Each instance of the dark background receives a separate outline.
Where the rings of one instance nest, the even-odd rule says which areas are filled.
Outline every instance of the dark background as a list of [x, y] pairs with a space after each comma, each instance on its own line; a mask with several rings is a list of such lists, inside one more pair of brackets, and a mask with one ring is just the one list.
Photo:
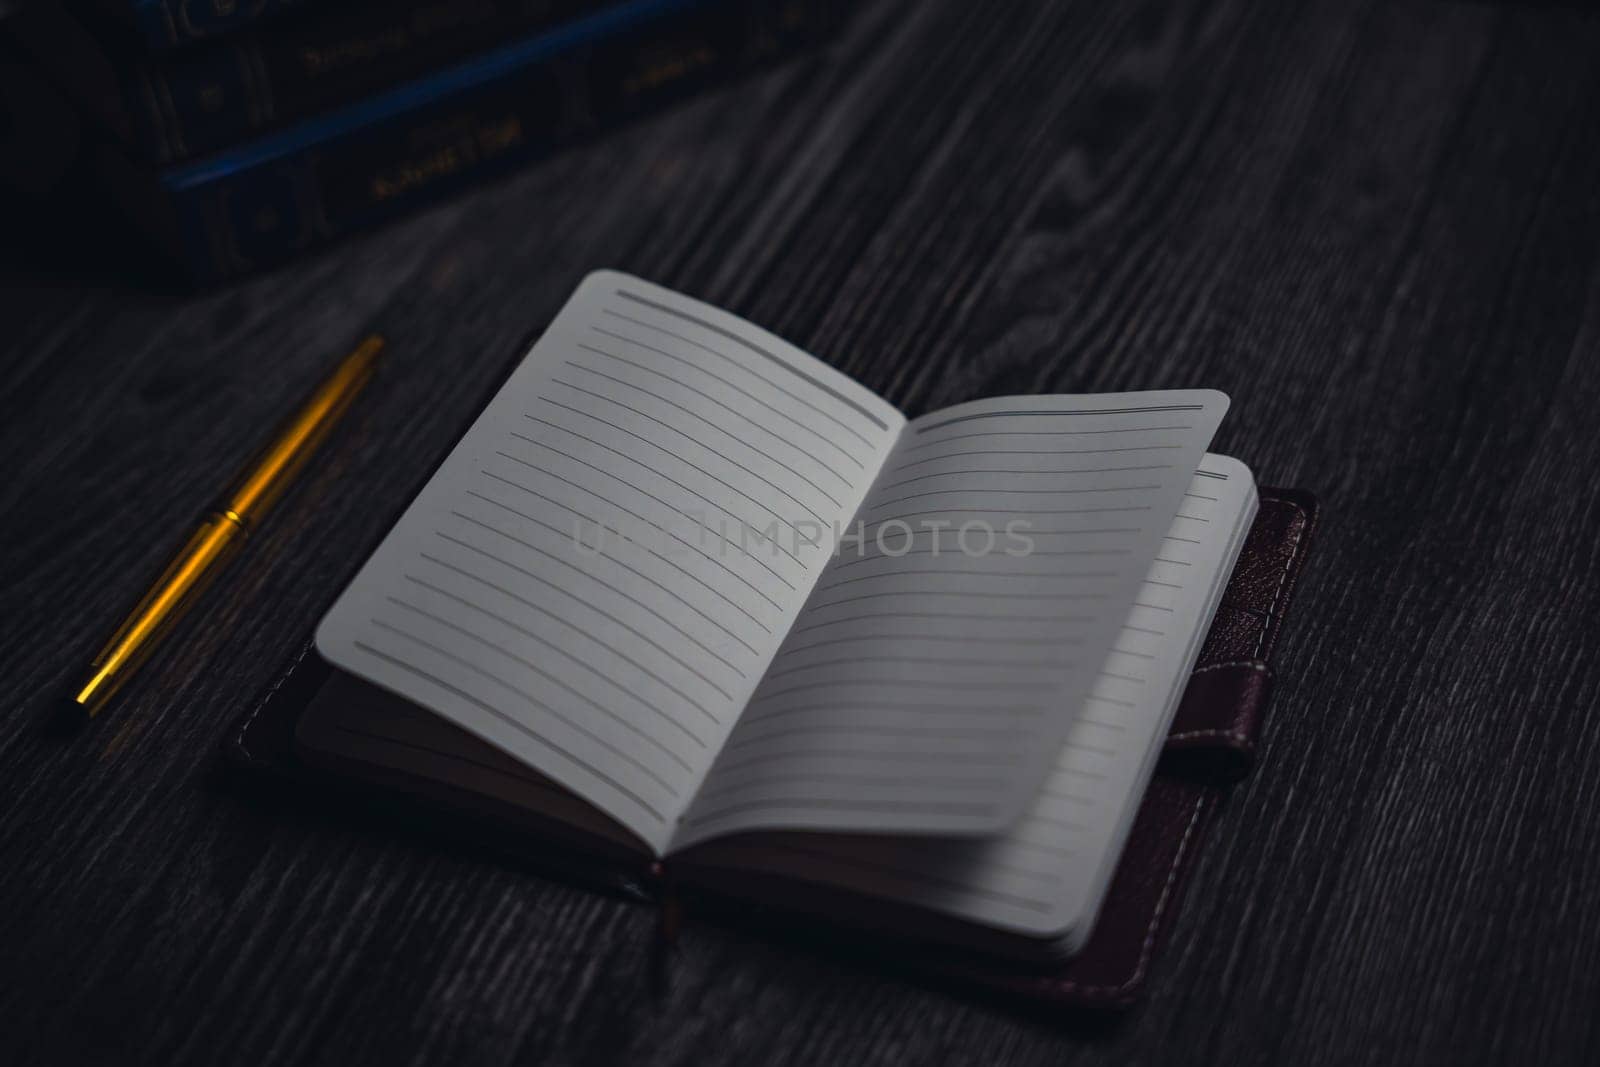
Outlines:
[[[1600, 348], [1600, 20], [1583, 6], [1388, 1], [975, 3], [869, 4], [832, 48], [584, 145], [417, 217], [241, 285], [189, 296], [142, 277], [139, 255], [107, 248], [102, 265], [75, 269], [6, 240], [0, 313], [0, 496], [6, 573], [0, 623], [0, 1058], [11, 1062], [716, 1063], [1593, 1062], [1600, 1051], [1600, 724], [1596, 657]], [[1235, 402], [1218, 444], [1271, 484], [1309, 487], [1324, 499], [1323, 527], [1279, 654], [1280, 684], [1260, 766], [1225, 805], [1146, 1003], [1112, 1027], [1007, 1007], [862, 958], [705, 921], [690, 923], [664, 996], [646, 980], [654, 914], [356, 814], [240, 792], [216, 757], [228, 726], [312, 625], [369, 545], [586, 271], [616, 266], [730, 308], [839, 365], [911, 412], [997, 392], [1209, 386]], [[384, 373], [200, 618], [194, 618], [102, 722], [68, 740], [41, 737], [31, 725], [262, 437], [362, 334], [379, 327], [393, 338]]]

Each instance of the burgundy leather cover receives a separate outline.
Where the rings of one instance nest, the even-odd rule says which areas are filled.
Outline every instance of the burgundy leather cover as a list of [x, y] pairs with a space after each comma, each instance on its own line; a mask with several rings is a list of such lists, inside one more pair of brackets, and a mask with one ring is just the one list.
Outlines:
[[1118, 1008], [1135, 1001], [1180, 908], [1186, 878], [1203, 843], [1218, 801], [1252, 767], [1271, 689], [1270, 659], [1309, 547], [1318, 509], [1314, 498], [1303, 491], [1262, 488], [1258, 512], [1174, 720], [1158, 770], [1146, 794], [1090, 940], [1076, 957], [1052, 973], [1023, 976], [979, 969], [967, 976], [1021, 997], [1083, 1007]]
[[[1252, 768], [1271, 691], [1270, 660], [1316, 525], [1317, 501], [1305, 491], [1261, 488], [1258, 512], [1178, 709], [1158, 768], [1144, 799], [1090, 940], [1074, 959], [1049, 969], [964, 960], [940, 968], [958, 979], [996, 989], [1008, 997], [1082, 1008], [1121, 1008], [1135, 1001], [1178, 914], [1187, 876], [1202, 845], [1219, 799]], [[253, 771], [306, 782], [325, 779], [300, 763], [294, 751], [294, 728], [301, 711], [332, 670], [306, 646], [229, 733], [224, 749], [233, 763]], [[656, 895], [650, 870], [642, 865], [564, 853], [555, 861], [550, 848], [502, 832], [514, 819], [487, 811], [481, 837], [498, 850], [532, 858], [545, 869], [642, 898]], [[372, 794], [371, 786], [358, 786], [351, 792]]]

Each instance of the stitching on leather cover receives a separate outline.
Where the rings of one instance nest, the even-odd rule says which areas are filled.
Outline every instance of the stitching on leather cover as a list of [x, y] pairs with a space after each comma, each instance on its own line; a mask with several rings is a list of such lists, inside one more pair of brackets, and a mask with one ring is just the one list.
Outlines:
[[1135, 967], [1129, 977], [1117, 984], [1082, 985], [1069, 979], [1056, 985], [1062, 991], [1077, 991], [1085, 993], [1122, 993], [1137, 985], [1142, 979], [1152, 957], [1160, 921], [1170, 900], [1185, 855], [1201, 814], [1209, 798], [1209, 792], [1202, 792], [1197, 801], [1189, 822], [1176, 851], [1160, 896], [1152, 913]]
[[283, 685], [295, 672], [313, 646], [311, 642], [307, 642], [285, 671], [280, 675], [264, 693], [241, 725], [234, 744], [252, 761], [257, 761], [256, 757], [245, 740], [250, 728], [261, 712]]
[[1276, 610], [1290, 577], [1308, 521], [1308, 517], [1304, 508], [1295, 502], [1278, 497], [1272, 497], [1273, 502], [1285, 504], [1294, 510], [1299, 518], [1295, 531], [1291, 539], [1285, 565], [1276, 590], [1267, 610], [1267, 617], [1258, 640], [1254, 655], [1259, 660], [1265, 647], [1267, 639], [1276, 618]]
[[[1118, 984], [1083, 985], [1071, 980], [1056, 983], [1055, 988], [1062, 992], [1100, 993], [1121, 994], [1138, 985], [1150, 963], [1157, 933], [1200, 816], [1211, 794], [1211, 790], [1202, 790], [1175, 854], [1160, 896], [1150, 918], [1135, 967], [1128, 977]], [[1299, 523], [1291, 540], [1282, 575], [1267, 613], [1267, 619], [1256, 647], [1256, 659], [1211, 665], [1195, 670], [1195, 674], [1231, 667], [1243, 667], [1269, 674], [1270, 668], [1259, 659], [1274, 618], [1274, 613], [1294, 568], [1308, 520], [1306, 510], [1298, 504], [1280, 497], [1267, 497], [1263, 499], [1290, 506], [1299, 517]], [[1195, 731], [1193, 735], [1217, 733], [1229, 734], [1223, 731]], [[1247, 744], [1251, 742], [1234, 733], [1233, 737]], [[1191, 734], [1170, 735], [1181, 738]]]
[[1254, 748], [1254, 743], [1243, 731], [1218, 729], [1214, 728], [1202, 730], [1186, 731], [1167, 735], [1167, 741], [1181, 740], [1213, 736], [1226, 738]]
[[[1205, 737], [1220, 737], [1232, 740], [1251, 748], [1255, 746], [1255, 741], [1242, 730], [1234, 729], [1210, 728], [1169, 733], [1166, 742]], [[1265, 675], [1271, 676], [1270, 665], [1258, 660], [1242, 660], [1211, 665], [1192, 671], [1193, 675], [1219, 670], [1244, 668]]]
[[1190, 675], [1195, 675], [1223, 669], [1236, 668], [1245, 668], [1262, 673], [1270, 673], [1270, 666], [1261, 660], [1237, 660], [1228, 662], [1210, 665], [1193, 670]]

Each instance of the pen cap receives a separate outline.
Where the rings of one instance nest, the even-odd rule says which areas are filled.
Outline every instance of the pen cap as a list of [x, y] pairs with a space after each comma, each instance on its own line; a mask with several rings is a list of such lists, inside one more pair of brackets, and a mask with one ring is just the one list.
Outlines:
[[365, 339], [312, 395], [250, 466], [249, 472], [227, 495], [218, 507], [248, 529], [279, 498], [370, 377], [384, 344], [382, 336], [372, 335]]

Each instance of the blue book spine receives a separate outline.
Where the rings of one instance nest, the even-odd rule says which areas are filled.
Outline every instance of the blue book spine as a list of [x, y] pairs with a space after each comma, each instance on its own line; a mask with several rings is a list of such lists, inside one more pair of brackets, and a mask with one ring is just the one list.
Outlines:
[[838, 23], [840, 0], [631, 0], [465, 63], [194, 163], [170, 168], [158, 174], [160, 211], [191, 273], [204, 280], [219, 279], [270, 264], [317, 244], [408, 210], [466, 183], [825, 37]]
[[104, 0], [103, 6], [125, 6], [127, 18], [148, 46], [156, 50], [171, 49], [232, 32], [302, 3], [306, 0]]
[[133, 118], [130, 132], [144, 158], [163, 164], [202, 155], [457, 63], [606, 6], [614, 0], [354, 0], [323, 9], [313, 6], [266, 26], [206, 46], [124, 63], [122, 110]]

